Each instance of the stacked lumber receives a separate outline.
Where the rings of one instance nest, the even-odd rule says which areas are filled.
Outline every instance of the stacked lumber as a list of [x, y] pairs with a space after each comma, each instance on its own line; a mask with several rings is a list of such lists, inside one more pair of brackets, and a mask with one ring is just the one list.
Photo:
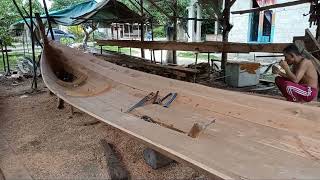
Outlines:
[[180, 66], [174, 66], [157, 64], [153, 63], [150, 61], [145, 59], [117, 53], [109, 51], [106, 51], [102, 54], [100, 54], [94, 53], [95, 56], [99, 58], [118, 65], [127, 67], [145, 72], [146, 72], [159, 75], [166, 77], [182, 80], [188, 81], [192, 81], [195, 74], [199, 74], [199, 70]]

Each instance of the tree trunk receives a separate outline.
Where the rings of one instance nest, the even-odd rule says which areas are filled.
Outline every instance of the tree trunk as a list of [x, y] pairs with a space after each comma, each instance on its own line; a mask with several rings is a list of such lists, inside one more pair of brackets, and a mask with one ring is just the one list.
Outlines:
[[87, 49], [87, 45], [89, 38], [90, 34], [85, 30], [84, 31], [85, 35], [83, 41], [83, 45], [84, 49]]
[[[174, 30], [172, 26], [168, 25], [166, 31], [167, 42], [168, 41], [173, 41], [174, 37]], [[166, 62], [172, 64], [176, 63], [174, 61], [173, 54], [174, 56], [174, 54], [172, 50], [168, 50], [166, 56]]]
[[93, 26], [91, 27], [92, 29], [88, 32], [85, 26], [82, 26], [82, 28], [84, 32], [85, 35], [83, 39], [83, 45], [84, 49], [87, 49], [88, 45], [87, 44], [90, 36], [97, 28], [97, 26]]

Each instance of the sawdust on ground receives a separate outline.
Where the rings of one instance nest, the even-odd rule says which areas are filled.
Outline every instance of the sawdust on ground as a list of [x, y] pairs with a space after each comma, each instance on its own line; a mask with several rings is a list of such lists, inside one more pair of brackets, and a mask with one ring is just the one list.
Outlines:
[[94, 118], [76, 109], [75, 114], [71, 115], [70, 107], [66, 104], [64, 109], [60, 110], [56, 109], [56, 97], [48, 94], [47, 90], [41, 81], [39, 83], [40, 91], [33, 93], [30, 92], [30, 80], [26, 80], [17, 82], [0, 78], [0, 134], [9, 144], [15, 154], [26, 169], [33, 179], [104, 179], [109, 178], [106, 167], [105, 157], [99, 142], [102, 138], [115, 146], [116, 153], [129, 172], [132, 179], [208, 179], [203, 175], [190, 167], [177, 163], [173, 163], [166, 167], [156, 170], [154, 170], [144, 163], [142, 154], [145, 146], [128, 135], [104, 123], [90, 123], [97, 121]]

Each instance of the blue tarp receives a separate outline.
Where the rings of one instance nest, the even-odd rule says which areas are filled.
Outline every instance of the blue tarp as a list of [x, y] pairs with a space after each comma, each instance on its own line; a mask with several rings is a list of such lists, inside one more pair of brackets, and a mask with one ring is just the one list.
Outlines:
[[[113, 18], [115, 20], [118, 19], [140, 18], [140, 16], [136, 13], [120, 2], [111, 0], [105, 0], [99, 3], [94, 0], [90, 0], [85, 2], [74, 5], [62, 10], [53, 11], [48, 13], [53, 22], [60, 25], [68, 26], [77, 25], [89, 20], [93, 21], [102, 22], [106, 22], [111, 23]], [[11, 25], [12, 29], [22, 29], [25, 21], [21, 20]], [[47, 17], [44, 13], [41, 17]], [[27, 22], [29, 23], [30, 21], [28, 18]]]

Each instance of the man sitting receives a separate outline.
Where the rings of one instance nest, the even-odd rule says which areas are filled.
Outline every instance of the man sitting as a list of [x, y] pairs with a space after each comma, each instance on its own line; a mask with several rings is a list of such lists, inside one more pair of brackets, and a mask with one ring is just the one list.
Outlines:
[[[279, 89], [282, 93], [284, 97], [286, 97], [288, 101], [297, 102], [309, 102], [317, 98], [318, 90], [318, 75], [316, 70], [311, 60], [304, 58], [295, 45], [290, 45], [283, 50], [285, 60], [280, 61], [279, 65], [284, 69], [285, 73], [281, 72], [276, 66], [273, 66], [272, 73], [280, 75], [274, 80]], [[289, 65], [292, 65], [292, 71], [289, 66]]]

